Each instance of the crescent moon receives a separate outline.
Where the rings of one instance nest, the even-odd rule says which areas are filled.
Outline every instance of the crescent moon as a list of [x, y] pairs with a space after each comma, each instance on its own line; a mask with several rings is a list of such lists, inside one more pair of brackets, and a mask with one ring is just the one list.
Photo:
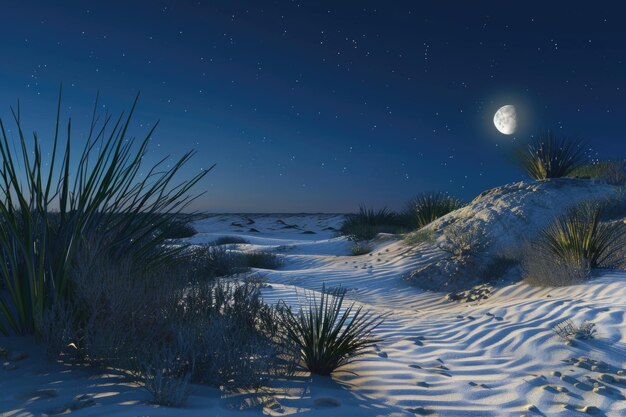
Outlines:
[[510, 135], [516, 132], [517, 126], [517, 114], [516, 109], [514, 105], [506, 105], [497, 110], [494, 116], [493, 121], [495, 126], [499, 132], [506, 135]]

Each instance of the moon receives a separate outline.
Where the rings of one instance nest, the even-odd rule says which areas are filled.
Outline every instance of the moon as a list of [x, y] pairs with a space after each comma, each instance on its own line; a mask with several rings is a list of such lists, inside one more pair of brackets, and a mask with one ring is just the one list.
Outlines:
[[497, 110], [494, 116], [493, 121], [495, 126], [499, 132], [506, 135], [510, 135], [516, 132], [517, 126], [517, 113], [516, 109], [514, 105], [505, 105]]

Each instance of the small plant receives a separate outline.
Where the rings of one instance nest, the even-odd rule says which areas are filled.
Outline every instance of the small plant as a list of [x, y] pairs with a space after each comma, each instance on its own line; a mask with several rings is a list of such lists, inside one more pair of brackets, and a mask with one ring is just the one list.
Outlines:
[[184, 371], [184, 366], [176, 365], [179, 355], [166, 349], [159, 352], [149, 356], [149, 359], [143, 358], [138, 359], [146, 361], [146, 363], [142, 364], [141, 371], [137, 377], [137, 382], [147, 390], [151, 395], [155, 404], [171, 407], [182, 407], [185, 403], [189, 395], [189, 384], [191, 377], [190, 373]]
[[351, 247], [351, 253], [353, 256], [357, 256], [364, 255], [369, 253], [373, 250], [372, 249], [368, 244], [361, 242], [354, 242], [352, 246]]
[[241, 237], [237, 236], [224, 236], [217, 238], [213, 243], [213, 245], [228, 245], [243, 244], [247, 244], [250, 242], [245, 239]]
[[626, 229], [623, 224], [617, 224], [601, 223], [602, 211], [601, 205], [596, 203], [584, 203], [568, 211], [565, 215], [558, 217], [552, 224], [542, 231], [537, 249], [543, 252], [547, 251], [556, 258], [574, 265], [581, 266], [588, 264], [590, 268], [596, 268], [604, 265], [607, 260], [614, 256], [616, 251], [623, 251], [623, 247], [619, 243], [623, 242]]
[[275, 270], [280, 268], [283, 264], [282, 258], [275, 253], [259, 251], [255, 251], [251, 252], [247, 252], [240, 254], [243, 258], [244, 265], [249, 268], [266, 269], [271, 270]]
[[566, 320], [554, 326], [553, 331], [562, 339], [566, 341], [579, 340], [585, 340], [593, 338], [596, 333], [595, 324], [588, 321], [584, 321], [579, 325], [574, 324], [570, 319]]
[[434, 237], [434, 233], [432, 229], [421, 229], [417, 231], [410, 233], [405, 236], [404, 241], [407, 245], [416, 245], [422, 243], [434, 243], [435, 241]]
[[340, 289], [336, 290], [329, 294], [324, 285], [319, 297], [312, 297], [307, 308], [295, 313], [283, 304], [283, 322], [287, 340], [295, 345], [299, 351], [301, 359], [305, 366], [310, 372], [322, 375], [329, 375], [338, 368], [352, 362], [380, 341], [371, 334], [382, 322], [382, 318], [352, 304], [348, 308], [343, 308], [345, 292]]
[[518, 160], [521, 166], [531, 178], [538, 180], [553, 178], [559, 178], [568, 176], [586, 163], [587, 159], [585, 152], [584, 142], [577, 140], [573, 140], [562, 138], [558, 138], [549, 130], [547, 134], [541, 135], [533, 139], [527, 146], [525, 150], [520, 151]]
[[611, 161], [595, 161], [589, 164], [583, 165], [573, 170], [570, 176], [580, 178], [589, 178], [602, 180], [611, 185], [621, 186], [626, 185], [626, 158], [625, 160]]
[[384, 208], [377, 211], [361, 206], [358, 213], [348, 214], [340, 228], [340, 233], [347, 236], [354, 241], [371, 240], [379, 233], [397, 233], [402, 227], [401, 220], [397, 214]]
[[462, 264], [470, 260], [487, 249], [490, 243], [485, 234], [485, 231], [476, 223], [472, 223], [469, 227], [465, 227], [458, 221], [447, 226], [444, 230], [444, 241], [438, 245], [440, 249], [452, 255], [452, 259]]
[[408, 203], [405, 215], [410, 223], [416, 228], [421, 228], [441, 217], [463, 206], [459, 200], [443, 192], [426, 192], [418, 195]]

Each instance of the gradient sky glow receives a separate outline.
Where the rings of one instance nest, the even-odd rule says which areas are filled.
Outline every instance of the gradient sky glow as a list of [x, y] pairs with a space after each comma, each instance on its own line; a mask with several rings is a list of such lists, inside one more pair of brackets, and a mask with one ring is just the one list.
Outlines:
[[[195, 148], [199, 152], [188, 168], [188, 174], [218, 163], [199, 187], [208, 191], [195, 207], [215, 212], [342, 212], [356, 210], [360, 204], [397, 208], [419, 191], [443, 190], [467, 200], [487, 188], [522, 179], [524, 174], [508, 160], [512, 146], [549, 127], [563, 135], [585, 138], [599, 158], [626, 157], [623, 122], [626, 117], [626, 6], [607, 6], [597, 2], [578, 9], [575, 2], [494, 2], [434, 2], [426, 7], [422, 2], [192, 1], [29, 1], [11, 2], [3, 0], [0, 30], [0, 117], [9, 119], [9, 107], [19, 99], [26, 126], [38, 130], [44, 139], [51, 130], [59, 84], [64, 83], [63, 116], [72, 118], [76, 132], [85, 130], [96, 93], [100, 90], [102, 110], [117, 113], [128, 108], [138, 90], [142, 93], [132, 132], [139, 136], [161, 120], [150, 149], [155, 158]], [[521, 112], [520, 131], [511, 137], [498, 134], [492, 122], [494, 112], [504, 104], [515, 104]]]

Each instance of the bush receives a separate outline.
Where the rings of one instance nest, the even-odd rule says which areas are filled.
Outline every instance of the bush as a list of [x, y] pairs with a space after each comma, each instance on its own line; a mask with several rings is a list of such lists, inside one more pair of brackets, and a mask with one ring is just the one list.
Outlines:
[[358, 256], [367, 254], [371, 252], [372, 248], [368, 245], [362, 242], [354, 242], [351, 248], [351, 254], [354, 256]]
[[623, 251], [623, 247], [618, 243], [622, 243], [626, 231], [624, 225], [616, 224], [601, 223], [602, 207], [597, 203], [584, 203], [571, 210], [566, 214], [558, 217], [552, 224], [542, 231], [538, 248], [542, 252], [547, 251], [556, 258], [580, 266], [588, 264], [591, 269], [606, 265], [606, 261], [612, 257], [616, 251]]
[[404, 214], [409, 224], [416, 228], [421, 228], [435, 220], [463, 206], [459, 200], [445, 193], [439, 192], [429, 192], [420, 194], [409, 202]]
[[[233, 390], [257, 388], [264, 384], [270, 376], [288, 371], [282, 360], [291, 357], [292, 347], [277, 337], [283, 333], [276, 310], [264, 304], [261, 299], [258, 285], [252, 282], [232, 283], [216, 280], [199, 280], [192, 268], [185, 264], [167, 267], [156, 273], [149, 272], [131, 262], [113, 263], [101, 257], [89, 256], [88, 250], [83, 261], [79, 262], [71, 279], [76, 290], [73, 299], [65, 298], [47, 308], [38, 325], [40, 334], [44, 335], [50, 351], [66, 360], [124, 370], [154, 396], [154, 401], [165, 405], [180, 405], [186, 399], [188, 382], [201, 383]], [[63, 314], [54, 313], [53, 308], [62, 310]], [[71, 343], [72, 349], [65, 348]]]
[[247, 252], [240, 254], [243, 258], [244, 265], [249, 268], [266, 269], [271, 270], [275, 270], [280, 268], [283, 264], [282, 258], [275, 253], [258, 251], [251, 252]]
[[592, 163], [583, 165], [572, 171], [570, 176], [580, 178], [590, 178], [602, 180], [611, 185], [622, 186], [626, 185], [626, 160], [621, 160], [619, 161], [595, 161]]
[[374, 238], [379, 233], [397, 233], [403, 229], [402, 219], [395, 213], [384, 208], [377, 211], [361, 206], [358, 213], [352, 213], [347, 215], [340, 228], [340, 233], [355, 241], [369, 240]]
[[204, 279], [220, 277], [231, 277], [246, 272], [249, 268], [245, 258], [242, 253], [230, 250], [223, 246], [195, 246], [189, 249], [187, 264], [188, 272], [194, 274], [199, 279]]
[[405, 243], [409, 245], [416, 245], [422, 243], [431, 243], [431, 244], [435, 242], [434, 234], [433, 230], [422, 229], [415, 232], [406, 235], [404, 239]]
[[554, 222], [541, 232], [537, 240], [529, 245], [525, 252], [522, 265], [525, 273], [525, 280], [532, 285], [544, 285], [555, 286], [577, 284], [588, 278], [591, 268], [617, 266], [623, 259], [623, 250], [626, 239], [626, 225], [618, 222], [610, 223], [601, 222], [603, 207], [600, 203], [584, 203], [570, 210], [564, 215], [557, 217]]
[[344, 309], [343, 306], [345, 291], [338, 289], [329, 294], [324, 285], [319, 297], [312, 297], [307, 308], [295, 313], [283, 304], [283, 327], [286, 333], [286, 340], [295, 345], [300, 353], [301, 360], [310, 372], [322, 375], [329, 375], [338, 368], [352, 362], [381, 340], [373, 337], [372, 333], [382, 322], [382, 318], [369, 312], [363, 312], [361, 307], [356, 308], [354, 303]]
[[442, 250], [452, 255], [452, 259], [460, 264], [464, 264], [472, 260], [478, 255], [486, 250], [490, 244], [483, 228], [475, 222], [465, 229], [460, 222], [456, 222], [449, 225], [444, 229], [443, 236], [443, 241], [437, 246]]
[[213, 242], [213, 245], [227, 245], [242, 244], [246, 244], [251, 243], [245, 239], [238, 236], [223, 236], [218, 238]]
[[55, 130], [52, 135], [51, 152], [46, 160], [36, 133], [30, 142], [26, 139], [18, 111], [13, 113], [18, 140], [17, 145], [8, 137], [4, 124], [0, 119], [0, 152], [3, 162], [0, 179], [4, 191], [0, 203], [0, 279], [8, 297], [0, 297], [0, 333], [30, 334], [35, 330], [35, 321], [51, 303], [59, 299], [73, 297], [69, 277], [81, 243], [85, 238], [98, 237], [101, 254], [114, 259], [124, 254], [132, 257], [136, 263], [155, 270], [172, 261], [180, 252], [182, 248], [162, 246], [166, 238], [165, 228], [195, 197], [188, 192], [208, 171], [203, 171], [189, 180], [177, 181], [177, 175], [194, 153], [189, 152], [168, 168], [164, 160], [152, 166], [146, 166], [147, 148], [153, 129], [138, 143], [127, 135], [136, 101], [127, 117], [112, 121], [107, 115], [100, 124], [95, 109], [90, 130], [77, 159], [71, 158], [71, 138], [69, 122], [65, 144], [60, 141], [60, 97]]
[[573, 140], [562, 138], [558, 138], [549, 130], [547, 134], [541, 135], [533, 139], [527, 146], [525, 150], [520, 151], [519, 156], [519, 163], [531, 178], [538, 180], [552, 178], [559, 178], [571, 175], [577, 169], [584, 165], [587, 160], [584, 142], [577, 140]]

